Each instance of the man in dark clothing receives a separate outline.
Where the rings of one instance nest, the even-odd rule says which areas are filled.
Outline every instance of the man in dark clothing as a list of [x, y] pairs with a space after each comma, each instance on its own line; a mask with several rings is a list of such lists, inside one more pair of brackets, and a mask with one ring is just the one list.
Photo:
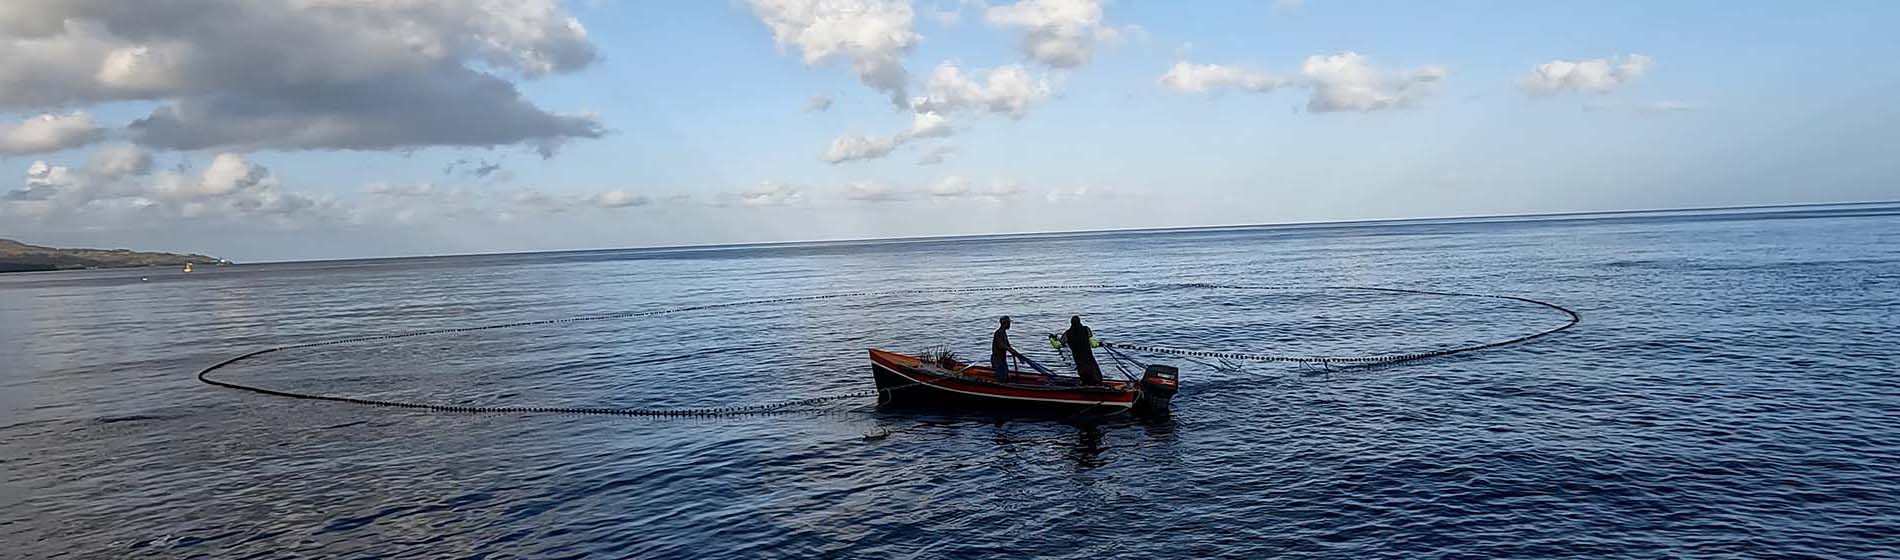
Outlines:
[[1094, 357], [1092, 350], [1093, 337], [1092, 331], [1081, 323], [1079, 316], [1072, 316], [1070, 328], [1064, 333], [1063, 338], [1064, 345], [1068, 347], [1076, 366], [1078, 375], [1084, 385], [1102, 385], [1102, 377], [1099, 366]]
[[1010, 354], [1022, 359], [1026, 359], [1010, 345], [1007, 333], [1011, 323], [1009, 316], [1002, 316], [999, 321], [999, 326], [993, 333], [990, 361], [991, 368], [995, 375], [998, 382], [1007, 382], [1009, 373], [1007, 359]]

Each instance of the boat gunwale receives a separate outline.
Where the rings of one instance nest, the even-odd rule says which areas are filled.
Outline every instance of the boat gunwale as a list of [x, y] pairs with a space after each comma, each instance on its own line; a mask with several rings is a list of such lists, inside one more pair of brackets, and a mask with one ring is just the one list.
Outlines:
[[[916, 366], [928, 363], [919, 357], [871, 348], [872, 365], [900, 376], [912, 383], [961, 394], [986, 398], [1122, 407], [1133, 406], [1140, 398], [1139, 386], [1124, 382], [1112, 382], [1116, 385], [1095, 387], [1085, 386], [1046, 386], [1006, 383], [971, 376], [939, 374]], [[1020, 392], [1032, 394], [1012, 394], [1008, 392]]]

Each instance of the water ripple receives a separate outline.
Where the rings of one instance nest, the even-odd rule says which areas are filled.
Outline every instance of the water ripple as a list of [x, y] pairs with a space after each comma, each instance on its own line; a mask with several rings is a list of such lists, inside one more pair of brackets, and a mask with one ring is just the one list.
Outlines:
[[[1262, 230], [702, 252], [620, 252], [247, 266], [139, 280], [119, 270], [0, 277], [0, 406], [0, 557], [854, 557], [903, 558], [1177, 556], [1234, 557], [1872, 557], [1891, 554], [1900, 466], [1900, 328], [1890, 310], [1900, 307], [1900, 217], [1884, 214], [1767, 220], [1594, 221], [1285, 231]], [[1250, 365], [1233, 372], [1188, 365], [1172, 420], [1073, 423], [875, 410], [863, 402], [840, 402], [785, 416], [680, 419], [440, 414], [292, 401], [204, 388], [189, 372], [246, 348], [355, 333], [385, 333], [837, 291], [1097, 282], [1370, 285], [1533, 295], [1580, 310], [1587, 322], [1533, 344], [1397, 367], [1338, 371]], [[1415, 351], [1510, 337], [1548, 324], [1548, 313], [1492, 302], [1312, 292], [1246, 294], [1142, 290], [893, 296], [476, 333], [270, 354], [229, 374], [278, 388], [436, 402], [602, 406], [700, 406], [764, 402], [865, 388], [865, 347], [916, 350], [943, 343], [980, 356], [992, 316], [1015, 315], [1020, 347], [1082, 313], [1107, 338], [1236, 351], [1315, 355]]]

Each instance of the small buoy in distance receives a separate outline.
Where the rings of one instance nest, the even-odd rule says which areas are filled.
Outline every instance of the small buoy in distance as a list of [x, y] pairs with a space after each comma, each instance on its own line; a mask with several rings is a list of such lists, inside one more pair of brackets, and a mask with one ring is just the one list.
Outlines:
[[141, 279], [140, 279], [142, 282], [149, 281], [149, 278], [147, 277], [141, 277]]
[[866, 431], [863, 436], [863, 438], [868, 441], [880, 440], [886, 438], [891, 434], [890, 430], [882, 428]]

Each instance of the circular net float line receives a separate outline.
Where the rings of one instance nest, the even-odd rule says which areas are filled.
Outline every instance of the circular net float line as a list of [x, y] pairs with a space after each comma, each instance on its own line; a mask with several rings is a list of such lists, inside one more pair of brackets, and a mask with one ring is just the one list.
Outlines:
[[233, 356], [202, 369], [195, 375], [200, 382], [219, 387], [279, 397], [361, 405], [463, 413], [545, 413], [677, 417], [729, 416], [799, 412], [797, 407], [878, 395], [877, 389], [757, 404], [708, 407], [660, 408], [456, 405], [375, 399], [288, 391], [211, 378], [211, 373], [256, 356], [292, 350], [481, 331], [621, 319], [654, 317], [730, 308], [864, 297], [1008, 292], [1142, 289], [1200, 289], [1277, 291], [1345, 291], [1508, 300], [1536, 305], [1560, 312], [1568, 319], [1561, 325], [1506, 340], [1423, 352], [1358, 356], [1310, 356], [1208, 351], [1133, 343], [1101, 342], [1103, 347], [1143, 353], [1247, 361], [1311, 364], [1345, 367], [1383, 365], [1463, 354], [1525, 342], [1569, 329], [1582, 321], [1579, 313], [1556, 304], [1518, 296], [1356, 286], [1280, 286], [1195, 283], [1160, 284], [1082, 284], [957, 288], [932, 288], [846, 292], [737, 301], [651, 310], [626, 312], [320, 340], [265, 348]]
[[1562, 325], [1513, 338], [1485, 343], [1423, 352], [1356, 356], [1316, 356], [1284, 355], [1194, 350], [1133, 343], [1115, 343], [1104, 341], [1102, 346], [1131, 351], [1189, 357], [1249, 361], [1308, 364], [1334, 366], [1361, 366], [1384, 365], [1467, 353], [1525, 342], [1568, 329], [1582, 321], [1580, 315], [1573, 310], [1548, 302], [1510, 295], [1478, 294], [1378, 287], [1340, 286], [1294, 287], [1204, 284], [1176, 284], [1181, 288], [1296, 291], [1301, 290], [1340, 290], [1454, 297], [1500, 299], [1527, 303], [1551, 309], [1564, 314], [1567, 320]]

